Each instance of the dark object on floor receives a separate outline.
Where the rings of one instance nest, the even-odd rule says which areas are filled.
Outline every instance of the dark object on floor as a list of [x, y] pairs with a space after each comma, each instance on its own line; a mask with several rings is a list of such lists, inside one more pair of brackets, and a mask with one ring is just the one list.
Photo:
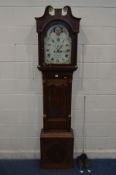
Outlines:
[[87, 170], [89, 174], [90, 172], [91, 174], [90, 166], [90, 162], [86, 154], [84, 153], [81, 154], [81, 155], [77, 157], [77, 165], [80, 171], [80, 173], [85, 173], [83, 172]]

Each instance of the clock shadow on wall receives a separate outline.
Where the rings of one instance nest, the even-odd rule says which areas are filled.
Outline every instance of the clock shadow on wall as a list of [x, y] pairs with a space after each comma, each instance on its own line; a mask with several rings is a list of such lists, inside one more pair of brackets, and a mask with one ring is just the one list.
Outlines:
[[[71, 127], [71, 105], [72, 87], [72, 83], [73, 73], [77, 68], [77, 50], [78, 38], [80, 19], [73, 16], [70, 7], [66, 6], [62, 9], [54, 9], [50, 6], [47, 6], [44, 14], [42, 17], [36, 18], [36, 25], [38, 36], [38, 69], [42, 72], [43, 86], [43, 128], [40, 135], [41, 159], [41, 168], [60, 168], [69, 169], [73, 167], [73, 154], [74, 138], [73, 131]], [[54, 10], [54, 15], [50, 15], [52, 10]], [[62, 11], [65, 11], [65, 15], [62, 15]]]

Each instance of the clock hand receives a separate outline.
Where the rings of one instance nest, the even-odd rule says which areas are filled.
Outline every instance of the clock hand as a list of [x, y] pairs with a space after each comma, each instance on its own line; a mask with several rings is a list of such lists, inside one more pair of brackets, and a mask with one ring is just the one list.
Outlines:
[[58, 46], [60, 45], [57, 45], [56, 50], [59, 51], [63, 46], [64, 40], [63, 38], [62, 45]]
[[62, 45], [61, 44], [59, 48], [57, 48], [57, 52], [61, 51], [59, 50], [64, 46]]

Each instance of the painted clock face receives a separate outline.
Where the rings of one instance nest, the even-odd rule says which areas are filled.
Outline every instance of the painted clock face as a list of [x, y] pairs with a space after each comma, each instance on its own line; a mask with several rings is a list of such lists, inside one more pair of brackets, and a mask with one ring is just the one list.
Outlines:
[[70, 64], [71, 62], [71, 36], [70, 38], [69, 32], [65, 26], [61, 24], [54, 24], [56, 25], [52, 25], [47, 31], [46, 35], [44, 39], [44, 56], [45, 64]]

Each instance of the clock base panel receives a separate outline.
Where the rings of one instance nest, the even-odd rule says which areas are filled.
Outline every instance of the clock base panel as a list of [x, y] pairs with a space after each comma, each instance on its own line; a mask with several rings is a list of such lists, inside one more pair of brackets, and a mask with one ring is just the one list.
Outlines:
[[41, 150], [41, 154], [40, 167], [43, 169], [69, 169], [73, 168], [73, 144], [74, 140], [73, 131], [71, 130], [70, 132], [56, 131], [46, 132], [42, 130], [41, 133], [40, 138]]

